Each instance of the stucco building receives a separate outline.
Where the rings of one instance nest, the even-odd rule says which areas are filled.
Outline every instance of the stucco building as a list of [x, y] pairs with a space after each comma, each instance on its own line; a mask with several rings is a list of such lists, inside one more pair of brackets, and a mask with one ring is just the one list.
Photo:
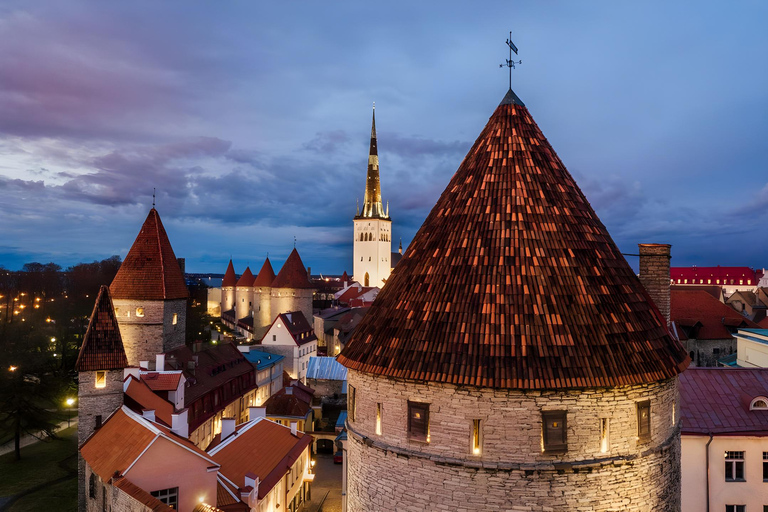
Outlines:
[[317, 338], [311, 325], [302, 311], [290, 311], [276, 316], [273, 323], [262, 338], [260, 348], [265, 351], [285, 356], [283, 368], [293, 379], [305, 379], [310, 357], [317, 355]]
[[520, 99], [510, 89], [460, 166], [338, 359], [348, 368], [347, 510], [588, 510], [677, 511], [680, 507], [680, 440], [678, 376], [689, 363], [685, 351], [669, 333], [667, 323]]

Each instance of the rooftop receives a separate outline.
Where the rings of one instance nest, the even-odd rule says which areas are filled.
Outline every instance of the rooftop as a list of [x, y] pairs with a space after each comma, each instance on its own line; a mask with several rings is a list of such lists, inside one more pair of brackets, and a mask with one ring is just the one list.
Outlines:
[[258, 371], [269, 367], [279, 362], [284, 359], [284, 355], [273, 354], [266, 352], [252, 349], [248, 352], [244, 352], [243, 356], [257, 368]]
[[236, 273], [235, 273], [232, 260], [230, 260], [220, 286], [225, 287], [232, 287], [236, 286], [237, 280]]
[[273, 324], [284, 325], [294, 341], [299, 346], [308, 343], [317, 339], [313, 328], [301, 311], [292, 311], [294, 312], [282, 313], [275, 318]]
[[262, 267], [257, 276], [253, 285], [255, 287], [271, 287], [274, 280], [275, 276], [271, 263], [268, 257], [267, 257]]
[[237, 287], [252, 287], [255, 280], [255, 278], [252, 273], [249, 267], [246, 267], [246, 269], [238, 280], [236, 284]]
[[294, 248], [285, 262], [282, 268], [273, 281], [271, 286], [275, 288], [310, 289], [313, 287], [309, 280], [307, 270], [302, 261], [296, 248]]
[[687, 290], [680, 288], [675, 288], [671, 290], [670, 303], [670, 318], [678, 327], [678, 332], [687, 338], [698, 339], [731, 339], [736, 328], [745, 327], [757, 328], [756, 324], [702, 290]]
[[346, 380], [348, 369], [338, 362], [335, 357], [327, 357], [311, 356], [306, 371], [306, 379], [337, 380]]
[[101, 286], [79, 353], [76, 363], [76, 369], [80, 372], [86, 371], [120, 369], [124, 368], [128, 365], [126, 356], [108, 287]]

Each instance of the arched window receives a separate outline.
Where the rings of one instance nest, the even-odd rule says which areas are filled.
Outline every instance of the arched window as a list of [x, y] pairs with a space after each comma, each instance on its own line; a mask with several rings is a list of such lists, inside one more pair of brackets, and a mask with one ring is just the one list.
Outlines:
[[750, 404], [750, 410], [768, 410], [768, 398], [762, 396], [758, 396], [753, 399]]
[[367, 287], [369, 286], [369, 273], [366, 272], [364, 278], [364, 286]]

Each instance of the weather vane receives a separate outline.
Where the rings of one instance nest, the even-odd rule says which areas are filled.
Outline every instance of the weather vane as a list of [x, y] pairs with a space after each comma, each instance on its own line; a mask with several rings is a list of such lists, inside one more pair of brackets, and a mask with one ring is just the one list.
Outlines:
[[292, 237], [294, 238], [294, 248], [296, 248], [296, 236]]
[[157, 189], [153, 188], [153, 205], [152, 203], [153, 209], [155, 206], [156, 190]]
[[[518, 49], [512, 41], [511, 36], [511, 30], [509, 38], [506, 41], [507, 46], [508, 44], [510, 50], [509, 55], [509, 59], [506, 59], [506, 65], [509, 69], [509, 87], [511, 91], [512, 70], [516, 64], [520, 64], [523, 62], [520, 60], [515, 62], [512, 58], [512, 52], [516, 55], [518, 54]], [[505, 66], [504, 64], [500, 64], [500, 68]]]

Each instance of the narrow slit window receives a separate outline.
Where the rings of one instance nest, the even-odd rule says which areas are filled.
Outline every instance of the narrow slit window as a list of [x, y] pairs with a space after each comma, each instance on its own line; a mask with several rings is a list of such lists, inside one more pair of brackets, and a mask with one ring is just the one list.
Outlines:
[[178, 315], [177, 313], [173, 313], [172, 319], [172, 323], [173, 325], [177, 325], [178, 321]]
[[600, 418], [600, 453], [607, 453], [610, 447], [609, 428], [609, 418]]
[[472, 455], [481, 455], [481, 419], [473, 419], [472, 436]]
[[377, 402], [376, 407], [376, 420], [375, 431], [377, 435], [381, 435], [382, 433], [382, 404]]
[[638, 438], [641, 441], [646, 441], [650, 440], [651, 434], [651, 426], [650, 401], [648, 400], [637, 403]]
[[350, 421], [354, 422], [355, 420], [356, 403], [355, 390], [354, 386], [348, 384], [348, 417]]
[[567, 415], [566, 411], [542, 411], [543, 441], [543, 447], [545, 452], [560, 452], [567, 451]]

